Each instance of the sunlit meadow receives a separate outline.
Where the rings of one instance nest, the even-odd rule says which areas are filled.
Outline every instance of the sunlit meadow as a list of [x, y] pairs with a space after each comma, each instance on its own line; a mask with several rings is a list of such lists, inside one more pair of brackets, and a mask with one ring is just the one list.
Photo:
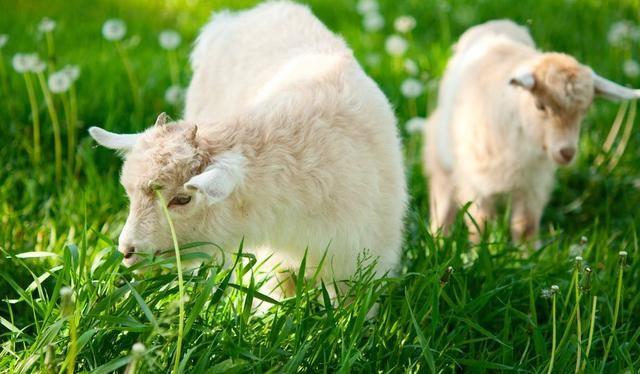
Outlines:
[[[319, 18], [348, 41], [363, 67], [379, 84], [396, 109], [405, 148], [407, 174], [412, 199], [407, 218], [403, 265], [397, 278], [372, 279], [370, 258], [363, 256], [361, 270], [350, 281], [351, 291], [332, 304], [327, 291], [331, 280], [314, 281], [293, 275], [298, 295], [276, 304], [264, 316], [253, 313], [253, 301], [274, 302], [255, 290], [262, 277], [255, 259], [239, 246], [226, 254], [227, 266], [201, 252], [181, 257], [182, 262], [197, 257], [205, 262], [197, 273], [176, 271], [176, 257], [139, 264], [146, 271], [143, 277], [122, 266], [115, 241], [126, 216], [127, 200], [117, 181], [121, 160], [111, 152], [96, 147], [87, 134], [87, 128], [96, 124], [115, 131], [134, 132], [151, 125], [160, 111], [179, 119], [190, 74], [187, 55], [199, 29], [216, 9], [251, 7], [255, 1], [141, 0], [64, 1], [0, 0], [0, 372], [95, 372], [438, 372], [635, 373], [640, 371], [640, 269], [638, 239], [640, 196], [640, 136], [634, 125], [638, 122], [635, 103], [611, 103], [598, 100], [584, 122], [578, 159], [574, 166], [559, 171], [557, 186], [542, 223], [541, 249], [532, 253], [509, 243], [506, 206], [478, 246], [470, 245], [460, 219], [449, 237], [434, 237], [427, 231], [427, 198], [420, 158], [422, 126], [435, 105], [438, 82], [456, 38], [469, 26], [494, 18], [510, 18], [529, 27], [540, 48], [570, 53], [602, 75], [631, 86], [640, 86], [640, 3], [636, 0], [454, 0], [357, 1], [314, 0], [309, 4]], [[380, 313], [372, 320], [365, 316], [377, 300]]]

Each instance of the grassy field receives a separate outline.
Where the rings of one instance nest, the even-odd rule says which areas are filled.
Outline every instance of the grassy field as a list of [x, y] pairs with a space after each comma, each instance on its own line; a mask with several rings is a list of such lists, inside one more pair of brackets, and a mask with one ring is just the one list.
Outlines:
[[[298, 296], [280, 303], [264, 316], [253, 315], [250, 305], [258, 297], [253, 281], [233, 281], [257, 266], [246, 253], [233, 269], [223, 269], [209, 260], [197, 275], [184, 274], [185, 297], [181, 299], [173, 259], [157, 265], [142, 278], [123, 266], [114, 245], [126, 215], [127, 199], [117, 179], [121, 161], [112, 152], [96, 147], [85, 131], [92, 124], [123, 132], [140, 130], [151, 124], [160, 111], [179, 118], [181, 104], [169, 103], [164, 95], [171, 84], [188, 85], [190, 73], [187, 63], [190, 45], [212, 11], [226, 7], [246, 8], [254, 1], [192, 0], [66, 1], [0, 0], [0, 33], [9, 36], [0, 53], [0, 372], [123, 372], [260, 372], [543, 372], [634, 373], [640, 371], [640, 256], [638, 235], [640, 198], [640, 134], [633, 129], [636, 106], [597, 100], [584, 123], [578, 159], [574, 166], [559, 171], [557, 187], [542, 222], [542, 249], [530, 255], [509, 242], [505, 215], [494, 223], [480, 246], [470, 246], [460, 221], [449, 237], [432, 237], [426, 228], [427, 196], [419, 158], [421, 134], [408, 131], [404, 124], [412, 117], [425, 117], [435, 105], [437, 83], [455, 40], [468, 26], [494, 18], [511, 18], [529, 26], [541, 49], [569, 52], [604, 76], [631, 85], [640, 86], [632, 61], [640, 59], [640, 36], [624, 39], [620, 20], [640, 28], [640, 4], [635, 0], [440, 1], [432, 0], [379, 1], [384, 27], [366, 32], [355, 2], [315, 0], [309, 4], [318, 17], [347, 40], [366, 70], [380, 85], [395, 107], [405, 144], [406, 168], [412, 199], [407, 218], [403, 266], [399, 277], [372, 281], [367, 260], [352, 280], [352, 302], [329, 303], [325, 288], [296, 277]], [[412, 15], [418, 22], [413, 30], [402, 35], [409, 45], [403, 56], [389, 56], [384, 41], [395, 32], [393, 22], [400, 15]], [[79, 65], [81, 73], [67, 92], [53, 94], [40, 82], [67, 64]], [[37, 51], [47, 64], [42, 73], [17, 73], [11, 64], [14, 54]], [[123, 42], [107, 42], [100, 31], [108, 18], [122, 18], [128, 27]], [[403, 97], [400, 85], [414, 73], [411, 59], [419, 69], [414, 78], [424, 84], [424, 92], [415, 99]], [[157, 44], [160, 31], [169, 28], [179, 31], [183, 43], [171, 53]], [[43, 16], [58, 22], [52, 33], [37, 31]], [[366, 320], [366, 313], [376, 300], [381, 301], [378, 318]], [[41, 154], [38, 160], [33, 121], [39, 121]], [[181, 303], [186, 311], [181, 324], [178, 311]]]

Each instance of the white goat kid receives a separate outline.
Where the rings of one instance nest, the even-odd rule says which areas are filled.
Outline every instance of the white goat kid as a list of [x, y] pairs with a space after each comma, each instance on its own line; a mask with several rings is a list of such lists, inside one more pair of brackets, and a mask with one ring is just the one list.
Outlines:
[[513, 240], [518, 242], [535, 238], [543, 210], [550, 196], [557, 166], [569, 164], [576, 154], [581, 122], [595, 95], [615, 100], [640, 98], [640, 91], [626, 88], [600, 77], [588, 67], [580, 64], [573, 57], [559, 53], [543, 53], [537, 50], [527, 29], [510, 21], [498, 20], [472, 27], [462, 35], [447, 66], [440, 88], [437, 108], [429, 119], [425, 131], [424, 165], [429, 181], [431, 226], [433, 231], [450, 226], [460, 205], [470, 202], [468, 224], [473, 240], [478, 241], [476, 222], [481, 231], [487, 219], [493, 214], [494, 200], [498, 195], [509, 195], [512, 200], [511, 231]]
[[400, 142], [390, 104], [377, 86], [363, 71], [342, 39], [331, 33], [306, 7], [286, 2], [273, 2], [239, 13], [223, 12], [214, 16], [199, 37], [192, 55], [193, 77], [188, 91], [185, 120], [169, 124], [165, 116], [160, 116], [155, 126], [140, 134], [120, 135], [97, 128], [90, 128], [91, 136], [103, 146], [122, 152], [125, 159], [120, 179], [131, 201], [129, 215], [119, 239], [119, 249], [130, 266], [143, 254], [172, 246], [169, 229], [153, 187], [159, 187], [173, 218], [180, 244], [202, 241], [214, 242], [233, 252], [244, 237], [246, 248], [262, 251], [286, 268], [296, 270], [307, 248], [307, 269], [313, 274], [327, 249], [327, 254], [321, 275], [327, 281], [348, 279], [356, 269], [358, 257], [365, 249], [377, 260], [377, 273], [393, 272], [400, 259], [404, 215], [407, 198]]

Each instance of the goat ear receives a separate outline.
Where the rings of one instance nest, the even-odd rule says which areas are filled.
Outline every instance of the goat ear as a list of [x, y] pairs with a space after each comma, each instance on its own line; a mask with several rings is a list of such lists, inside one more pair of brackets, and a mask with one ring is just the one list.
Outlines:
[[207, 196], [210, 202], [215, 203], [225, 200], [243, 181], [245, 173], [246, 158], [242, 154], [232, 151], [228, 151], [217, 156], [212, 164], [206, 168], [204, 172], [193, 177], [184, 184], [185, 189], [200, 192]]
[[171, 118], [164, 112], [163, 112], [158, 115], [158, 116], [155, 123], [155, 126], [162, 126], [171, 121]]
[[594, 72], [592, 72], [595, 94], [613, 101], [625, 100], [640, 99], [640, 90], [625, 87], [600, 76]]
[[130, 151], [140, 136], [140, 134], [118, 134], [110, 132], [99, 127], [90, 127], [89, 132], [90, 136], [99, 144], [110, 149], [125, 153]]
[[512, 76], [509, 82], [511, 85], [518, 86], [530, 91], [535, 87], [536, 82], [535, 77], [532, 71], [525, 70], [517, 72], [514, 76]]

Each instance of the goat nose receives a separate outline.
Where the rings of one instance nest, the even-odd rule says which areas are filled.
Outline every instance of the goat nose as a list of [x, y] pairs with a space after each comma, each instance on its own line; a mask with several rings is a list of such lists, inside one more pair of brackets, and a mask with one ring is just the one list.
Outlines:
[[129, 259], [130, 258], [134, 255], [135, 251], [135, 247], [131, 246], [121, 246], [123, 247], [119, 247], [119, 251], [123, 254], [125, 259]]
[[565, 147], [560, 150], [560, 153], [563, 158], [566, 162], [570, 162], [573, 158], [575, 156], [576, 150], [574, 147]]

